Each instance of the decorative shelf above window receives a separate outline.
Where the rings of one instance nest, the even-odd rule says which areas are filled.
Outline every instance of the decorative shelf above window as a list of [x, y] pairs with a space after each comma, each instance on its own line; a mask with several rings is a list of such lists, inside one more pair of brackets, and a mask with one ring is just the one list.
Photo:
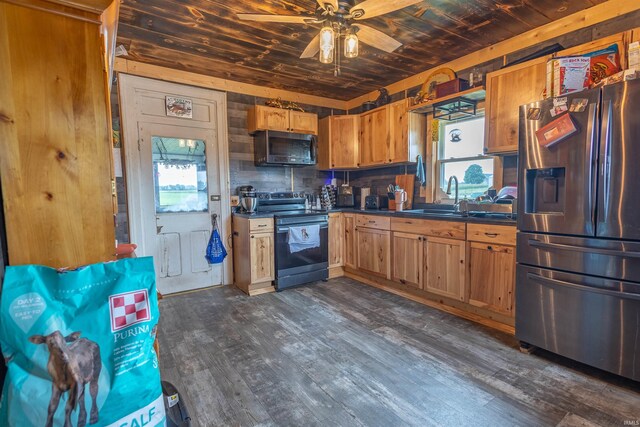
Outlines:
[[455, 120], [461, 118], [472, 117], [477, 114], [477, 104], [485, 99], [486, 92], [484, 87], [476, 87], [444, 97], [427, 101], [413, 106], [409, 110], [414, 113], [427, 114], [433, 114], [433, 117], [437, 119]]

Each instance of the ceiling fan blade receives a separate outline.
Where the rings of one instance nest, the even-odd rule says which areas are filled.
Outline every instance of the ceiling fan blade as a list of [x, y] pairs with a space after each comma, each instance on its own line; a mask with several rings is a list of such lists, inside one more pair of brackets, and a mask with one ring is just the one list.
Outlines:
[[314, 17], [298, 16], [279, 15], [257, 14], [237, 14], [237, 17], [241, 20], [250, 21], [267, 22], [290, 23], [294, 23], [305, 24], [315, 19]]
[[374, 47], [387, 52], [393, 52], [403, 44], [401, 43], [391, 37], [380, 31], [371, 27], [359, 24], [353, 24], [358, 28], [357, 35], [360, 41]]
[[310, 58], [314, 56], [319, 52], [320, 48], [320, 44], [319, 42], [320, 36], [318, 33], [307, 46], [301, 55], [300, 58]]
[[350, 12], [354, 19], [366, 19], [389, 13], [421, 2], [424, 0], [398, 0], [394, 1], [384, 0], [365, 0], [365, 1], [354, 6]]
[[326, 9], [325, 4], [326, 6], [328, 4], [332, 6], [334, 11], [338, 10], [338, 0], [317, 0], [317, 2], [321, 8]]

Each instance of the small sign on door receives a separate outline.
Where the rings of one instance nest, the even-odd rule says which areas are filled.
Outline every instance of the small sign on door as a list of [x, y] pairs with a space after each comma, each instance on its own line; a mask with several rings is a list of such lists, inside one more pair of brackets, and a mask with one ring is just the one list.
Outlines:
[[185, 118], [193, 119], [192, 100], [190, 99], [182, 98], [166, 96], [166, 112], [167, 116]]

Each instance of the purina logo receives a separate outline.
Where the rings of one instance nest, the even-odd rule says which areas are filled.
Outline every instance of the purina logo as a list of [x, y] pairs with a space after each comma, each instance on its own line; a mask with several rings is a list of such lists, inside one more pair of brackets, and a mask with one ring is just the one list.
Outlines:
[[111, 327], [112, 332], [114, 332], [132, 325], [145, 321], [150, 320], [150, 315], [148, 295], [147, 290], [138, 291], [113, 295], [109, 297], [110, 305]]

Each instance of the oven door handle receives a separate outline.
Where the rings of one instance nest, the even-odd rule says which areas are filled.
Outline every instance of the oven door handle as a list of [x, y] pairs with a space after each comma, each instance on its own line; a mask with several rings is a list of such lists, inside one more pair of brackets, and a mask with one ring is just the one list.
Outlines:
[[[299, 227], [297, 226], [288, 226], [284, 227], [277, 227], [277, 233], [280, 233], [287, 232], [292, 228]], [[320, 229], [328, 229], [328, 224], [325, 223], [320, 225]], [[315, 224], [306, 224], [302, 225], [299, 226], [302, 226], [317, 225]]]

